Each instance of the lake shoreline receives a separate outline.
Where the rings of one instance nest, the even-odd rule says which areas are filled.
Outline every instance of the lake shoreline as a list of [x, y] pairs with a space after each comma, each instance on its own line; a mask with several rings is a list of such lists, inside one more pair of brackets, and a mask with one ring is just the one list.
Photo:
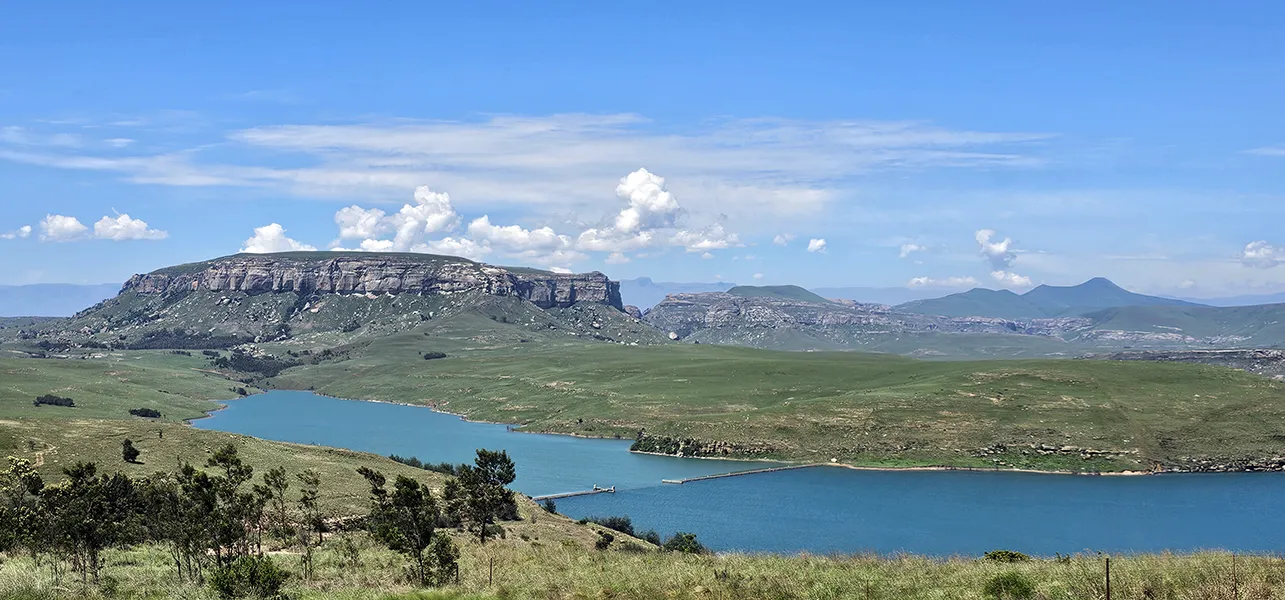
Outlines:
[[[1133, 471], [1128, 470], [1122, 471], [1081, 472], [1052, 470], [935, 465], [897, 467], [893, 466], [859, 465], [837, 462], [808, 463], [781, 459], [723, 457], [695, 456], [679, 456], [663, 453], [629, 450], [629, 453], [674, 458], [737, 462], [763, 462], [795, 467], [840, 467], [852, 470], [892, 472], [946, 472], [953, 471], [995, 473], [1018, 473], [1048, 475], [1098, 476], [1113, 476], [1122, 477], [1162, 475], [1167, 472]], [[464, 422], [506, 426], [510, 432], [543, 435], [556, 435], [582, 439], [621, 441], [625, 438], [588, 435], [562, 432], [525, 430], [521, 424], [472, 419], [466, 415], [445, 410], [432, 403], [415, 403], [399, 401], [342, 397], [319, 392], [315, 390], [275, 388], [279, 391], [289, 391], [306, 392], [322, 397], [338, 400], [396, 405], [425, 409], [459, 418]], [[214, 412], [225, 409], [227, 405], [221, 403], [203, 416], [185, 420], [185, 424], [191, 425], [190, 421], [212, 417]], [[262, 394], [272, 390], [264, 390], [258, 393], [235, 399], [239, 400]]]

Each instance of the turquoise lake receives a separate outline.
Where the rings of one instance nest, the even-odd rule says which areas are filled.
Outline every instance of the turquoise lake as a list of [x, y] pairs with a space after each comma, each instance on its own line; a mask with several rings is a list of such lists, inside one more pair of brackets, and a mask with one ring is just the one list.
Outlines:
[[660, 481], [759, 468], [771, 463], [670, 458], [629, 453], [630, 442], [511, 432], [506, 425], [476, 423], [421, 407], [334, 399], [296, 391], [275, 391], [227, 402], [228, 406], [193, 426], [271, 439], [417, 457], [427, 462], [471, 462], [475, 448], [507, 450], [519, 467], [514, 489], [532, 496], [614, 486], [618, 492], [557, 500], [558, 511], [571, 517], [629, 515], [637, 530], [690, 531], [715, 550], [786, 552], [910, 552], [936, 555], [977, 554], [1000, 547], [1041, 555], [1097, 550], [1115, 552], [1216, 549], [1250, 552], [1285, 551], [1285, 474], [1266, 473], [1108, 477], [976, 472], [881, 472], [822, 467], [670, 485]]

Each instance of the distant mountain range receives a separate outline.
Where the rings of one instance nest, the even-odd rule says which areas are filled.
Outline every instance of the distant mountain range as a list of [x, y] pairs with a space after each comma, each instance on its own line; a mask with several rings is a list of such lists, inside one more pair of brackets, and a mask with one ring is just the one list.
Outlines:
[[646, 276], [634, 279], [620, 280], [620, 293], [624, 304], [636, 306], [644, 311], [663, 301], [667, 295], [684, 293], [725, 292], [737, 285], [729, 282], [699, 283], [657, 282]]
[[1285, 293], [1277, 293], [1273, 294], [1257, 294], [1230, 296], [1204, 299], [1185, 297], [1179, 297], [1165, 296], [1173, 298], [1197, 303], [1210, 306], [1225, 307], [1246, 306], [1285, 303]]
[[[787, 350], [866, 350], [937, 358], [1069, 356], [1125, 350], [1166, 350], [1285, 347], [1285, 303], [1226, 307], [1130, 292], [1101, 277], [1073, 286], [1040, 286], [1023, 294], [983, 289], [892, 304], [894, 290], [886, 288], [803, 288], [795, 285], [749, 286], [724, 282], [692, 283], [657, 282], [645, 277], [616, 283], [600, 273], [560, 274], [530, 269], [496, 267], [447, 256], [361, 253], [291, 253], [271, 255], [242, 255], [171, 267], [135, 277], [122, 286], [41, 285], [0, 287], [0, 342], [25, 347], [179, 347], [273, 341], [344, 343], [377, 339], [426, 326], [442, 335], [467, 335], [516, 343], [549, 342], [574, 338], [633, 344], [682, 342], [740, 345]], [[79, 314], [73, 319], [15, 319], [10, 317], [55, 317]]]
[[16, 286], [0, 286], [0, 317], [17, 317], [36, 316], [59, 317], [70, 316], [116, 295], [121, 290], [121, 283], [109, 284], [80, 285], [74, 284], [40, 284]]
[[820, 296], [831, 299], [840, 299], [853, 301], [861, 303], [897, 305], [913, 301], [936, 298], [942, 295], [942, 291], [894, 287], [880, 288], [874, 287], [819, 287], [810, 289]]
[[1123, 307], [1179, 306], [1194, 307], [1203, 305], [1183, 300], [1139, 294], [1125, 290], [1107, 279], [1099, 277], [1074, 286], [1058, 286], [1042, 285], [1022, 294], [1004, 290], [975, 289], [934, 299], [913, 301], [895, 306], [898, 311], [959, 317], [972, 316], [1012, 319], [1026, 319], [1080, 316], [1103, 309]]

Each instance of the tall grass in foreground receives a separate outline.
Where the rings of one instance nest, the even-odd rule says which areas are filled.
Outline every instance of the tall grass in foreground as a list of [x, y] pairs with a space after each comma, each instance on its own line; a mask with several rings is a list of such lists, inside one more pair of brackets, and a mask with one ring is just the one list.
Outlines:
[[[298, 555], [271, 551], [270, 556], [296, 575], [286, 585], [291, 598], [354, 600], [485, 600], [510, 598], [729, 599], [865, 599], [908, 599], [984, 600], [987, 584], [1001, 575], [1029, 582], [1033, 600], [1081, 600], [1105, 598], [1104, 557], [1097, 555], [1007, 563], [961, 558], [938, 560], [914, 556], [789, 556], [732, 554], [699, 556], [654, 552], [598, 551], [574, 542], [463, 545], [460, 583], [441, 590], [419, 590], [409, 584], [404, 559], [373, 544], [364, 534], [346, 534], [329, 538], [316, 557], [316, 575], [310, 582], [300, 579]], [[1187, 555], [1158, 554], [1112, 557], [1112, 598], [1169, 600], [1285, 598], [1285, 562], [1279, 558], [1210, 553]], [[84, 588], [70, 576], [55, 582], [47, 566], [38, 566], [22, 555], [6, 557], [0, 567], [0, 598], [51, 600], [98, 598], [214, 599], [209, 589], [178, 583], [162, 548], [144, 547], [108, 553], [103, 586]], [[345, 536], [360, 550], [356, 555], [343, 550]]]

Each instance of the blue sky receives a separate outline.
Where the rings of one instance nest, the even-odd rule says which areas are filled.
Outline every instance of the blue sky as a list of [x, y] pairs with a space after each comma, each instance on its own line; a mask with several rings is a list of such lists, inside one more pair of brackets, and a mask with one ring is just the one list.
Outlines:
[[646, 3], [387, 3], [371, 9], [352, 3], [229, 3], [178, 8], [172, 3], [12, 3], [0, 29], [0, 279], [11, 283], [124, 281], [131, 273], [248, 250], [365, 248], [461, 254], [489, 262], [676, 280], [827, 286], [1008, 287], [1075, 283], [1100, 274], [1139, 291], [1201, 296], [1285, 290], [1285, 118], [1285, 46], [1274, 29], [1285, 17], [1285, 3], [1164, 2]]

